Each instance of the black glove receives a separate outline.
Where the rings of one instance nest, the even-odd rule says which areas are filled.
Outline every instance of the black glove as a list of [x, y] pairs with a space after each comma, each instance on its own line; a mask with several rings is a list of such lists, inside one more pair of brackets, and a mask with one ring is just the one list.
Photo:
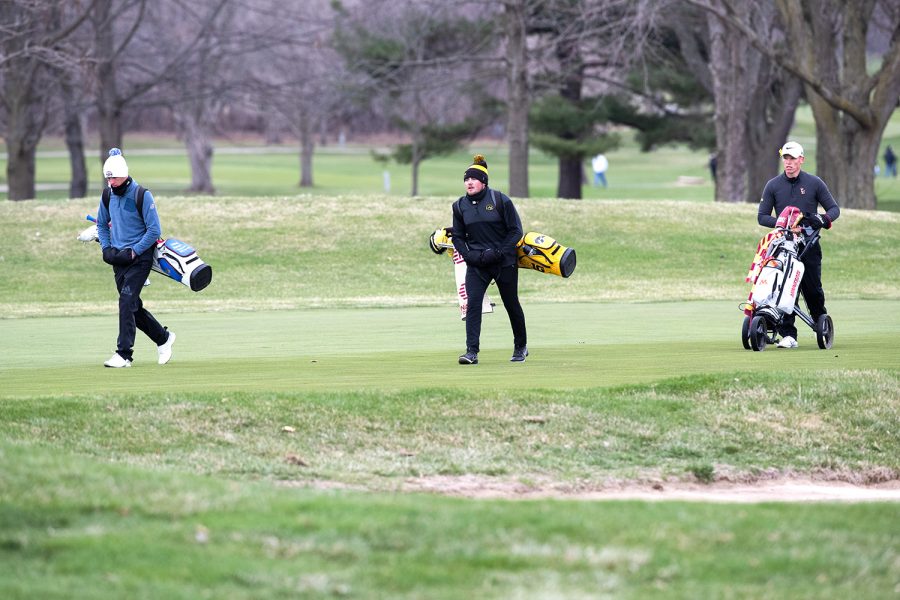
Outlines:
[[123, 266], [127, 266], [135, 262], [137, 258], [137, 254], [133, 250], [132, 248], [125, 248], [119, 251], [119, 257]]
[[103, 250], [103, 260], [111, 265], [118, 266], [128, 266], [135, 262], [137, 255], [131, 248], [118, 249], [111, 247]]
[[827, 215], [823, 215], [816, 213], [804, 213], [804, 223], [814, 230], [818, 230], [824, 227], [826, 229], [830, 228], [831, 222]]
[[484, 266], [482, 262], [481, 257], [483, 253], [482, 251], [470, 251], [463, 255], [463, 258], [467, 266], [478, 267]]
[[492, 266], [497, 264], [502, 261], [502, 254], [498, 251], [489, 247], [481, 252], [481, 261], [483, 265], [488, 266]]

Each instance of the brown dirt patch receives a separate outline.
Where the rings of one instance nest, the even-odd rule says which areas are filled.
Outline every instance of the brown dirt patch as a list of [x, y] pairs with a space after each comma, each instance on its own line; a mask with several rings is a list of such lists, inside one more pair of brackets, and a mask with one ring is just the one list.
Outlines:
[[882, 480], [876, 474], [856, 475], [852, 478], [842, 477], [835, 473], [818, 473], [798, 477], [770, 474], [744, 478], [723, 478], [711, 483], [689, 481], [651, 480], [639, 482], [569, 483], [532, 481], [524, 482], [472, 475], [419, 477], [405, 480], [401, 490], [408, 492], [425, 492], [470, 498], [518, 500], [550, 499], [587, 501], [620, 500], [722, 502], [746, 503], [771, 502], [900, 502], [900, 479]]
[[[710, 483], [649, 477], [638, 481], [569, 482], [535, 479], [525, 481], [479, 475], [435, 476], [408, 478], [391, 487], [390, 491], [404, 493], [426, 493], [475, 499], [524, 500], [551, 499], [581, 501], [637, 500], [646, 501], [686, 501], [732, 503], [793, 502], [900, 502], [900, 479], [894, 471], [844, 472], [823, 470], [814, 473], [790, 474], [773, 471], [751, 475], [719, 474], [716, 481]], [[353, 485], [327, 480], [277, 482], [281, 486], [326, 490], [387, 491], [380, 486]]]
[[679, 481], [672, 482], [616, 483], [601, 485], [579, 485], [531, 482], [527, 483], [470, 475], [458, 476], [437, 476], [409, 479], [405, 480], [402, 490], [408, 492], [425, 492], [479, 499], [558, 499], [588, 501], [623, 500], [720, 502], [731, 503], [792, 502], [826, 501], [831, 502], [863, 502], [867, 501], [900, 502], [900, 481], [891, 481], [868, 485], [860, 485], [844, 481], [834, 481], [787, 477], [749, 482], [718, 481], [709, 484]]

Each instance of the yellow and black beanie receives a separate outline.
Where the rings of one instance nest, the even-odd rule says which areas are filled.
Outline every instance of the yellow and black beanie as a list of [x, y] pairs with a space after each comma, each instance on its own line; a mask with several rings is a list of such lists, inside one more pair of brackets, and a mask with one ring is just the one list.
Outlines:
[[467, 168], [464, 174], [464, 179], [473, 178], [480, 181], [487, 186], [488, 182], [488, 170], [486, 161], [483, 155], [477, 154], [473, 157], [473, 164]]

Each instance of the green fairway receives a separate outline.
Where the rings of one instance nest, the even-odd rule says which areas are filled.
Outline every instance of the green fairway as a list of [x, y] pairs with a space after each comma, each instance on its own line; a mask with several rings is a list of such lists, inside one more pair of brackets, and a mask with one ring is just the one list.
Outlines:
[[833, 350], [819, 350], [813, 332], [801, 324], [801, 347], [793, 353], [771, 347], [761, 354], [743, 350], [739, 335], [742, 316], [735, 303], [699, 302], [628, 304], [527, 304], [531, 355], [524, 366], [508, 363], [512, 347], [506, 314], [501, 307], [484, 317], [481, 364], [469, 369], [456, 365], [456, 356], [464, 350], [464, 327], [453, 305], [437, 308], [375, 309], [332, 309], [167, 315], [163, 320], [178, 336], [174, 361], [162, 369], [155, 364], [156, 348], [142, 337], [138, 339], [135, 367], [123, 372], [104, 369], [101, 364], [113, 350], [116, 321], [108, 317], [39, 318], [1, 321], [5, 341], [29, 339], [29, 344], [3, 343], [0, 349], [2, 395], [82, 394], [99, 388], [112, 393], [136, 389], [166, 393], [215, 389], [253, 392], [345, 389], [402, 390], [433, 386], [508, 390], [540, 388], [564, 389], [646, 383], [672, 377], [743, 370], [801, 372], [896, 368], [900, 361], [900, 318], [892, 309], [893, 301], [857, 301], [832, 302], [837, 338]]

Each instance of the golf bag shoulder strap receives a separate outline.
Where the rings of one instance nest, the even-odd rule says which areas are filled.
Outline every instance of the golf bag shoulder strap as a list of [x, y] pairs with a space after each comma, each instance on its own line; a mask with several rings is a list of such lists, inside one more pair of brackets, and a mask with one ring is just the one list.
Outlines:
[[[490, 194], [491, 202], [496, 209], [498, 210], [500, 215], [505, 218], [505, 202], [503, 199], [503, 194], [495, 194], [494, 190], [490, 188]], [[464, 197], [461, 197], [453, 203], [452, 208], [453, 212], [461, 218], [462, 213], [461, 211], [460, 204]]]
[[495, 194], [494, 190], [490, 189], [492, 203], [499, 212], [501, 217], [505, 218], [505, 202], [502, 194]]
[[462, 219], [462, 213], [460, 205], [464, 197], [460, 197], [458, 200], [453, 203], [452, 208], [454, 215]]
[[[143, 221], [143, 215], [142, 211], [144, 196], [146, 191], [144, 187], [139, 184], [136, 191], [136, 200], [135, 202], [137, 211]], [[108, 212], [111, 194], [110, 188], [107, 186], [102, 193], [102, 201]]]

